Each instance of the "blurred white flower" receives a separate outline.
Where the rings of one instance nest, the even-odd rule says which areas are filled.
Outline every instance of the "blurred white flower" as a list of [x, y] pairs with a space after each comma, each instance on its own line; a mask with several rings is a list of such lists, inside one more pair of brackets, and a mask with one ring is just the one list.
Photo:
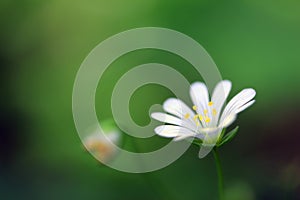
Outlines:
[[256, 94], [255, 90], [250, 88], [243, 90], [230, 100], [226, 107], [222, 110], [224, 104], [228, 96], [231, 89], [231, 81], [225, 80], [218, 83], [214, 89], [211, 98], [209, 98], [208, 90], [205, 84], [201, 82], [196, 82], [191, 85], [190, 90], [190, 96], [194, 105], [191, 110], [182, 100], [174, 98], [170, 98], [165, 101], [163, 105], [164, 111], [168, 113], [155, 112], [151, 114], [151, 117], [159, 121], [169, 124], [170, 125], [162, 125], [155, 128], [156, 134], [168, 138], [172, 138], [176, 141], [188, 138], [197, 138], [202, 140], [204, 144], [210, 144], [214, 145], [218, 140], [222, 130], [230, 125], [235, 121], [237, 114], [249, 107], [255, 102], [254, 98]]
[[86, 137], [83, 142], [86, 149], [93, 155], [98, 159], [103, 162], [109, 161], [111, 159], [115, 156], [117, 149], [117, 145], [120, 143], [121, 135], [119, 130], [110, 130], [109, 132], [105, 133], [105, 135], [95, 131]]

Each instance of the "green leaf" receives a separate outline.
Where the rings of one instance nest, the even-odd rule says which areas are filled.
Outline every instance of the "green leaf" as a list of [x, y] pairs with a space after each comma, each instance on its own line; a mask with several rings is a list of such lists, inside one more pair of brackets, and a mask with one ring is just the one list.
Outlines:
[[197, 139], [195, 138], [192, 142], [192, 144], [194, 144], [198, 146], [201, 146], [203, 142], [201, 141], [203, 140]]
[[222, 140], [216, 145], [219, 147], [230, 141], [234, 138], [238, 131], [239, 127], [238, 126], [232, 130], [223, 137]]
[[218, 143], [222, 141], [223, 139], [223, 137], [226, 131], [226, 128], [224, 128], [221, 133], [219, 139]]

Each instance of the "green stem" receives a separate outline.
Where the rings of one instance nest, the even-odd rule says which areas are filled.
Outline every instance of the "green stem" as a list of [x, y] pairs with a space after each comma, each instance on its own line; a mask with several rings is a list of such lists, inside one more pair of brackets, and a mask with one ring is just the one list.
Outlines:
[[221, 167], [219, 155], [217, 149], [217, 148], [216, 146], [213, 150], [214, 159], [215, 159], [216, 166], [218, 177], [218, 182], [219, 198], [220, 200], [224, 200], [224, 196], [223, 181], [222, 169]]

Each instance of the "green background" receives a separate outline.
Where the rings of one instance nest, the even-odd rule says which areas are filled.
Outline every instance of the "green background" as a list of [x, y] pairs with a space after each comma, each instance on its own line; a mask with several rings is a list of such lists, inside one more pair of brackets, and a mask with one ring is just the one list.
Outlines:
[[[182, 199], [217, 199], [217, 178], [212, 154], [201, 160], [197, 157], [198, 147], [193, 146], [178, 160], [166, 168], [148, 174], [126, 174], [103, 166], [84, 150], [75, 128], [72, 116], [72, 90], [77, 70], [86, 56], [98, 43], [115, 34], [133, 28], [151, 26], [169, 28], [184, 33], [199, 42], [208, 52], [214, 60], [224, 79], [232, 80], [233, 86], [231, 97], [245, 87], [253, 87], [257, 92], [255, 105], [245, 112], [241, 113], [235, 124], [240, 125], [240, 131], [233, 141], [220, 148], [221, 160], [224, 168], [226, 193], [227, 199], [295, 199], [300, 196], [299, 118], [299, 114], [300, 32], [300, 2], [295, 0], [277, 1], [242, 0], [162, 1], [87, 1], [55, 0], [45, 1], [27, 0], [21, 1], [1, 0], [0, 5], [0, 34], [1, 88], [0, 199]], [[127, 54], [115, 61], [105, 73], [99, 85], [96, 96], [96, 105], [99, 119], [111, 118], [110, 96], [115, 83], [126, 71], [139, 64], [156, 62], [170, 65], [186, 76], [190, 82], [202, 80], [187, 62], [170, 53], [152, 50], [142, 50]], [[172, 94], [168, 89], [154, 85], [147, 85], [136, 91], [131, 100], [130, 109], [133, 118], [139, 125], [145, 125], [149, 122], [148, 109], [154, 103], [161, 103]], [[142, 152], [159, 148], [166, 141], [156, 136], [146, 141], [135, 140]], [[129, 142], [126, 148], [134, 150]]]

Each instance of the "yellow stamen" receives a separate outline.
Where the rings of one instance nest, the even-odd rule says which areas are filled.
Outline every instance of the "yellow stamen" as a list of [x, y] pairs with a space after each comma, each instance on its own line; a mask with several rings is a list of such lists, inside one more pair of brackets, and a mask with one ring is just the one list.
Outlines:
[[198, 117], [198, 115], [195, 115], [194, 118], [195, 121]]
[[205, 122], [209, 123], [211, 120], [209, 117], [206, 117], [205, 120]]
[[199, 116], [200, 121], [203, 121], [203, 117], [204, 116], [200, 115]]
[[210, 106], [214, 105], [213, 104], [213, 102], [211, 101], [207, 104]]
[[216, 109], [213, 109], [212, 112], [214, 116], [218, 113], [217, 112]]
[[190, 115], [188, 112], [187, 114], [185, 114], [184, 118], [187, 119], [191, 116]]
[[197, 110], [197, 106], [194, 105], [192, 108], [194, 108], [192, 109], [196, 111]]
[[208, 110], [205, 109], [204, 112], [205, 116], [208, 112]]

